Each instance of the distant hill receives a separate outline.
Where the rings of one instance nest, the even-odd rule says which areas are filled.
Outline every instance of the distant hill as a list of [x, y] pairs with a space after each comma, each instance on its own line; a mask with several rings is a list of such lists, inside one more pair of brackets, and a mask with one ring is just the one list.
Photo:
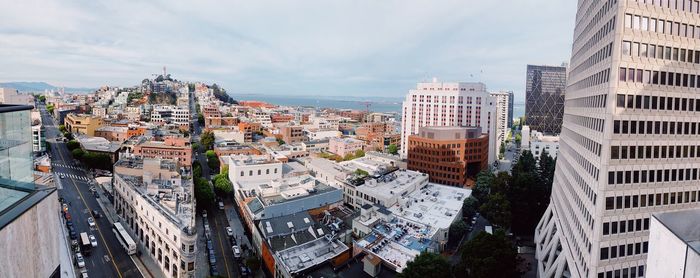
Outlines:
[[[45, 82], [6, 82], [4, 83], [0, 83], [0, 87], [8, 88], [12, 88], [16, 89], [21, 92], [43, 92], [46, 90], [57, 90], [61, 88], [52, 85]], [[91, 88], [72, 88], [66, 87], [62, 89], [66, 92], [92, 92], [97, 89]]]

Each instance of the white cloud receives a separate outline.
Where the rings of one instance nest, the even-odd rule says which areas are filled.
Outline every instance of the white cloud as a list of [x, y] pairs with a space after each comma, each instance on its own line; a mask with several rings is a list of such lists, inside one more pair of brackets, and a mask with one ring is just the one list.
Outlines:
[[523, 91], [526, 64], [558, 64], [569, 59], [576, 3], [569, 1], [532, 0], [528, 1], [330, 1], [313, 0], [309, 1], [237, 1], [222, 3], [215, 1], [135, 1], [101, 2], [27, 1], [3, 3], [4, 16], [0, 24], [0, 58], [5, 66], [0, 71], [0, 81], [35, 80], [68, 86], [133, 85], [166, 65], [176, 78], [218, 82], [234, 93], [361, 94], [402, 95], [418, 81], [434, 76], [444, 80], [467, 81], [478, 79], [493, 89]]

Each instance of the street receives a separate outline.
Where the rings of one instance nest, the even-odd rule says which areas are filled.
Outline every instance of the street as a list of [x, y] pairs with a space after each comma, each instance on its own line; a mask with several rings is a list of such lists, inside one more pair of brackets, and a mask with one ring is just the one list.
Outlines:
[[[236, 259], [234, 256], [231, 243], [226, 232], [226, 227], [231, 226], [237, 241], [239, 245], [244, 244], [250, 247], [250, 243], [244, 232], [243, 226], [237, 215], [234, 202], [228, 198], [224, 198], [225, 207], [223, 211], [216, 206], [207, 209], [207, 219], [212, 232], [211, 237], [213, 247], [216, 258], [216, 266], [217, 270], [221, 276], [230, 277], [240, 277], [240, 267], [241, 259]], [[207, 163], [204, 147], [195, 150], [195, 158], [201, 165], [203, 178], [211, 181], [211, 177], [218, 173], [212, 173]], [[202, 130], [197, 121], [196, 116], [194, 116], [192, 137], [194, 142], [199, 142]], [[202, 228], [199, 236], [201, 244], [200, 250], [206, 251], [207, 246], [205, 236]], [[203, 208], [197, 207], [197, 226], [203, 226], [202, 221], [199, 221]], [[191, 94], [191, 111], [196, 112], [193, 94]], [[198, 262], [199, 267], [209, 267], [208, 261], [200, 262]]]
[[[111, 224], [105, 217], [95, 218], [92, 211], [98, 211], [104, 216], [93, 193], [89, 189], [91, 180], [81, 166], [75, 163], [65, 143], [54, 140], [60, 133], [42, 104], [40, 108], [42, 120], [46, 130], [47, 141], [50, 145], [50, 153], [52, 164], [52, 170], [55, 174], [59, 195], [68, 205], [68, 212], [77, 234], [85, 232], [96, 237], [98, 243], [96, 248], [92, 248], [91, 254], [85, 256], [86, 269], [90, 277], [143, 277], [130, 256], [127, 255], [112, 231]], [[87, 221], [88, 217], [92, 217], [95, 221], [95, 226], [91, 228]]]

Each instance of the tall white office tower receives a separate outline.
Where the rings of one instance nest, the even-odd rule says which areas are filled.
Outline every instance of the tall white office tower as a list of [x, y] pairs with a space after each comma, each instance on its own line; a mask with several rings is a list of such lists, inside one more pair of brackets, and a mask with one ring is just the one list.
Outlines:
[[499, 145], [496, 140], [496, 101], [487, 90], [486, 85], [482, 83], [464, 82], [438, 82], [436, 78], [434, 81], [418, 83], [415, 89], [410, 90], [403, 103], [402, 110], [401, 145], [400, 156], [406, 159], [408, 152], [408, 136], [418, 134], [420, 127], [431, 126], [435, 127], [444, 126], [473, 127], [481, 127], [482, 131], [489, 134], [489, 164], [494, 162]]
[[535, 229], [535, 237], [539, 277], [646, 277], [646, 254], [648, 250], [649, 220], [652, 213], [698, 208], [700, 181], [698, 170], [700, 166], [700, 36], [700, 6], [698, 0], [611, 0], [605, 1], [579, 0], [561, 136], [561, 147], [557, 162], [550, 205]]

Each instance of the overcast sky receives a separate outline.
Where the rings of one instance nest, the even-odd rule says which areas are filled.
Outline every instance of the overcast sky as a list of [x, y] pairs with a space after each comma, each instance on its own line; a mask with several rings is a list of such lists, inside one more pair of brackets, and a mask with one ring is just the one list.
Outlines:
[[569, 60], [577, 1], [530, 0], [392, 1], [349, 0], [345, 1], [109, 1], [3, 1], [0, 25], [0, 81], [44, 81], [57, 86], [80, 87], [97, 87], [103, 85], [131, 86], [162, 70], [163, 65], [176, 79], [220, 84], [233, 94], [402, 96], [418, 82], [436, 77], [444, 81], [482, 81], [492, 90], [513, 90], [520, 100], [524, 93], [526, 64], [558, 65]]

